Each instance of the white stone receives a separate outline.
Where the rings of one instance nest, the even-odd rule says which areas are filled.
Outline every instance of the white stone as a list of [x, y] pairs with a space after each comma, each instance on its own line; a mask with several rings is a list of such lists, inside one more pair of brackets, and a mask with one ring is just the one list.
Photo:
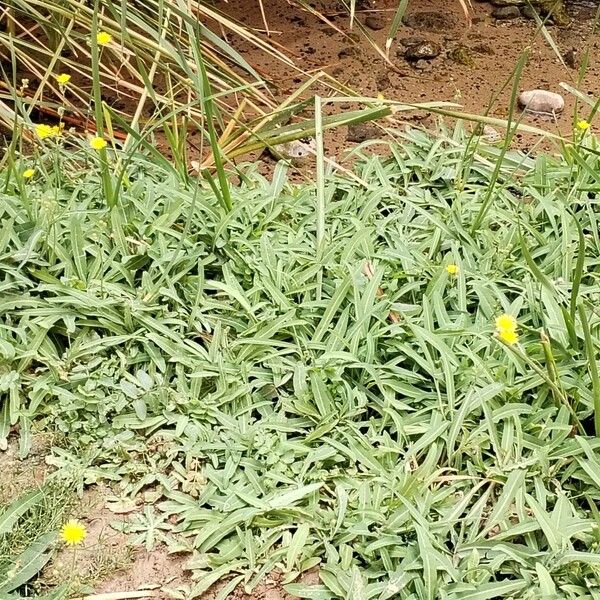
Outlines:
[[535, 90], [524, 91], [519, 94], [518, 101], [519, 105], [525, 110], [532, 112], [539, 113], [552, 114], [560, 112], [564, 109], [564, 98], [559, 94], [545, 90], [533, 89]]
[[316, 147], [316, 142], [314, 138], [303, 138], [303, 139], [277, 145], [273, 147], [274, 152], [271, 153], [277, 158], [282, 157], [285, 159], [295, 161], [307, 158], [314, 154]]
[[493, 127], [486, 124], [483, 126], [482, 137], [487, 143], [493, 144], [499, 142], [502, 138], [501, 134]]

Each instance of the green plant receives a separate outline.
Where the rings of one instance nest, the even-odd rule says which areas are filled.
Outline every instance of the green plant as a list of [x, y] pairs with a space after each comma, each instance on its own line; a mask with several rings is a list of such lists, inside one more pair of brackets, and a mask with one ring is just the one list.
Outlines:
[[[596, 138], [586, 130], [557, 157], [533, 157], [479, 143], [460, 125], [431, 134], [418, 130], [397, 133], [402, 144], [391, 143], [389, 158], [359, 153], [353, 176], [334, 171], [319, 151], [317, 185], [289, 184], [281, 162], [269, 181], [245, 165], [239, 185], [230, 184], [231, 211], [206, 180], [182, 179], [176, 170], [141, 153], [115, 154], [125, 170], [117, 208], [105, 204], [98, 169], [85, 166], [85, 152], [51, 151], [36, 158], [37, 176], [24, 182], [20, 174], [33, 163], [16, 155], [2, 173], [0, 260], [0, 346], [9, 387], [1, 397], [4, 416], [61, 431], [71, 443], [50, 460], [56, 467], [89, 483], [108, 477], [130, 495], [152, 486], [161, 500], [134, 526], [140, 540], [153, 541], [156, 533], [175, 550], [193, 551], [194, 582], [180, 594], [198, 596], [220, 578], [251, 589], [271, 570], [281, 570], [287, 591], [302, 598], [445, 598], [595, 596], [599, 587], [597, 501], [600, 490], [600, 442], [594, 432], [599, 289], [595, 270], [600, 254], [596, 214], [600, 166]], [[505, 345], [494, 334], [494, 319], [505, 311], [518, 319], [519, 344]], [[319, 586], [298, 583], [301, 572], [318, 567]], [[325, 122], [317, 101], [315, 126], [318, 140]]]
[[[64, 486], [54, 483], [39, 489], [31, 491], [21, 496], [5, 507], [0, 507], [0, 598], [21, 598], [16, 592], [23, 591], [29, 596], [29, 582], [37, 576], [51, 558], [56, 532], [69, 506], [69, 491]], [[60, 586], [41, 597], [47, 600], [66, 598], [67, 588]]]

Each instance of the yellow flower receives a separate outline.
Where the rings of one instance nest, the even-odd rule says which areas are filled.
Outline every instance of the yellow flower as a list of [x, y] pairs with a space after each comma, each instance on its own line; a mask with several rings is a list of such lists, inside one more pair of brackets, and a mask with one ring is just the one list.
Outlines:
[[59, 136], [61, 132], [59, 126], [52, 126], [45, 124], [39, 124], [35, 126], [35, 131], [40, 139], [50, 138]]
[[89, 142], [91, 148], [98, 151], [103, 149], [107, 146], [107, 142], [104, 138], [97, 136], [98, 137], [91, 138]]
[[517, 322], [515, 318], [511, 315], [507, 314], [503, 314], [496, 318], [495, 322], [497, 330], [501, 333], [508, 331], [516, 331], [517, 326]]
[[507, 344], [512, 345], [518, 342], [519, 337], [518, 333], [514, 330], [501, 330], [498, 334], [500, 338]]
[[83, 542], [87, 535], [86, 527], [80, 522], [76, 520], [70, 520], [62, 526], [60, 535], [61, 539], [68, 545], [78, 545]]
[[579, 130], [584, 131], [585, 131], [590, 128], [590, 123], [583, 119], [578, 121], [577, 121], [576, 125]]
[[97, 35], [96, 40], [98, 45], [103, 45], [101, 46], [108, 45], [113, 40], [112, 35], [104, 31], [101, 31], [97, 33]]
[[459, 267], [455, 264], [449, 264], [446, 266], [446, 270], [448, 274], [453, 275], [457, 275], [459, 271]]
[[71, 78], [71, 75], [64, 73], [55, 76], [55, 78], [58, 84], [63, 85], [64, 85], [68, 84]]
[[377, 100], [382, 101], [386, 100], [385, 99], [384, 95], [382, 93], [378, 93], [377, 96]]
[[35, 169], [31, 168], [28, 168], [30, 169], [26, 169], [23, 173], [22, 176], [27, 179], [32, 178], [35, 174]]

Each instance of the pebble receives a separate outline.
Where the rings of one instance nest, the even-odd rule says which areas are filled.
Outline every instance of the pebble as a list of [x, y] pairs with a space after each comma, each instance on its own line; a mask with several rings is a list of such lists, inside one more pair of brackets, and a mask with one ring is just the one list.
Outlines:
[[269, 153], [277, 160], [281, 158], [292, 161], [293, 163], [298, 164], [310, 158], [316, 149], [316, 142], [314, 138], [311, 137], [276, 145], [269, 149]]
[[375, 82], [378, 90], [385, 90], [391, 87], [392, 83], [386, 70], [382, 72], [376, 78]]
[[564, 60], [567, 65], [568, 66], [573, 69], [577, 69], [579, 65], [578, 54], [576, 48], [572, 48], [564, 54]]
[[350, 46], [340, 50], [338, 53], [338, 58], [342, 59], [348, 57], [355, 57], [359, 56], [361, 52], [360, 51], [356, 46]]
[[552, 114], [560, 112], [564, 109], [564, 98], [559, 94], [545, 90], [533, 89], [535, 90], [524, 91], [519, 94], [518, 99], [518, 104], [525, 110], [537, 113]]
[[492, 13], [493, 17], [498, 20], [507, 20], [519, 18], [521, 17], [521, 12], [517, 6], [504, 6], [495, 9]]
[[520, 8], [523, 17], [533, 20], [535, 20], [537, 13], [536, 9], [530, 6], [531, 5], [527, 5]]
[[349, 125], [346, 140], [350, 142], [361, 143], [367, 140], [381, 137], [381, 133], [380, 129], [373, 125], [361, 123], [362, 124]]
[[408, 47], [403, 55], [407, 60], [416, 61], [423, 59], [430, 60], [436, 57], [441, 53], [442, 49], [440, 45], [434, 42], [425, 42]]
[[499, 142], [502, 138], [501, 134], [492, 126], [486, 124], [483, 126], [482, 135], [482, 139], [491, 144]]
[[376, 31], [383, 29], [386, 25], [386, 21], [382, 17], [371, 15], [366, 17], [365, 21], [365, 25], [369, 28]]
[[414, 68], [421, 71], [425, 72], [429, 72], [432, 70], [432, 66], [429, 60], [421, 59], [413, 63]]

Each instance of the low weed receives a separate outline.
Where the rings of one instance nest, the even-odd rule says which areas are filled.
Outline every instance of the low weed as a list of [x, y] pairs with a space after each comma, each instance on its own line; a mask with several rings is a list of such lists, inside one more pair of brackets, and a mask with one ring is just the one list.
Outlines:
[[[52, 463], [87, 484], [103, 479], [116, 481], [125, 494], [154, 489], [161, 517], [148, 516], [173, 549], [192, 551], [193, 583], [180, 594], [197, 598], [216, 581], [232, 576], [249, 590], [270, 571], [281, 570], [289, 593], [306, 598], [446, 599], [600, 597], [597, 502], [600, 494], [600, 443], [593, 425], [598, 405], [597, 345], [599, 316], [597, 198], [600, 188], [597, 142], [590, 130], [580, 131], [559, 157], [529, 157], [505, 148], [473, 144], [460, 125], [432, 136], [416, 129], [402, 134], [387, 158], [363, 155], [350, 179], [320, 161], [318, 185], [291, 185], [280, 163], [269, 181], [247, 165], [240, 186], [230, 185], [231, 211], [205, 180], [187, 179], [137, 153], [129, 156], [117, 204], [107, 205], [98, 168], [80, 153], [51, 153], [35, 162], [18, 159], [1, 173], [0, 218], [0, 335], [2, 408], [0, 438], [17, 425], [24, 436], [32, 423], [60, 431], [71, 444], [54, 452]], [[498, 336], [496, 318], [504, 312], [516, 318], [516, 337]], [[318, 567], [321, 585], [310, 587], [297, 582], [301, 572]], [[25, 168], [36, 169], [34, 177], [23, 179]]]
[[[52, 557], [58, 531], [72, 503], [71, 492], [67, 486], [58, 482], [53, 482], [23, 494], [8, 505], [0, 507], [0, 597], [16, 599], [36, 595], [40, 591], [39, 581], [35, 579]], [[43, 596], [48, 600], [66, 597], [66, 587], [60, 586]]]

